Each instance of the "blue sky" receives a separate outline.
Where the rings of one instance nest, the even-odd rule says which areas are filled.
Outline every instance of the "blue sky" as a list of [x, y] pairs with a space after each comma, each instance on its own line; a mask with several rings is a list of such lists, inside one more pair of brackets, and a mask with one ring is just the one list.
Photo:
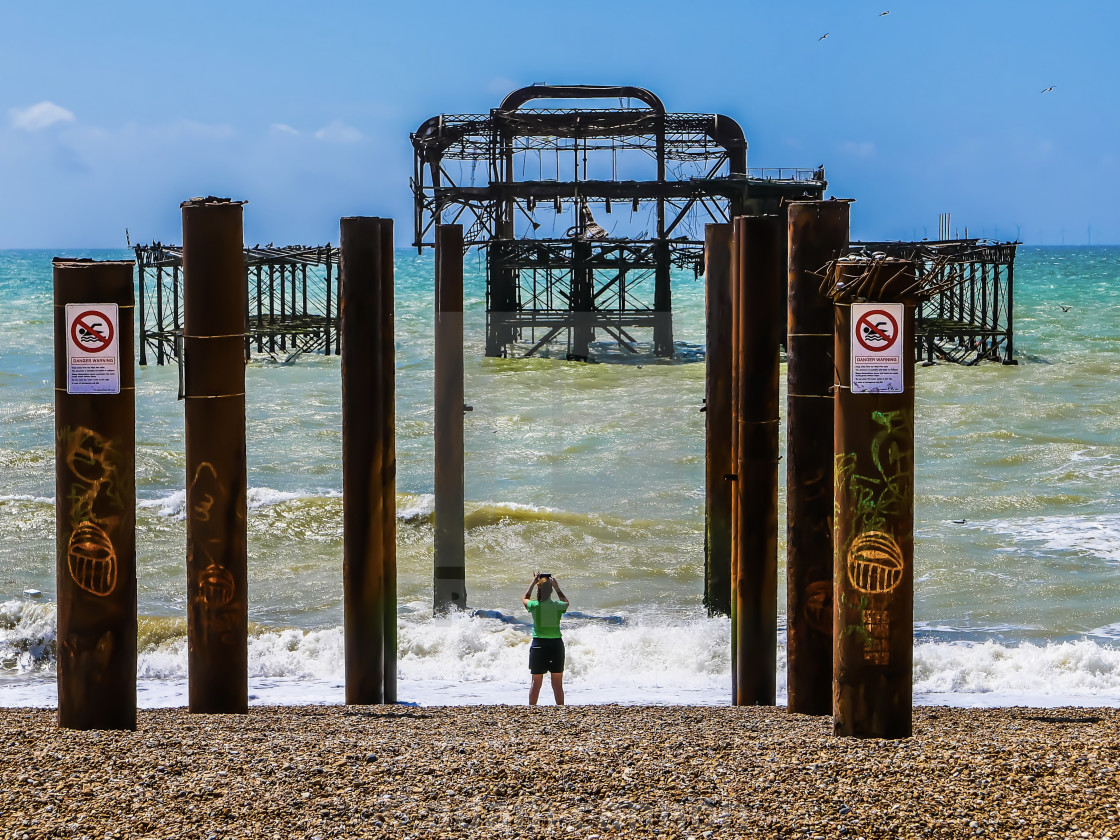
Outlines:
[[628, 84], [651, 89], [671, 111], [724, 113], [742, 124], [750, 144], [749, 166], [826, 166], [831, 195], [853, 198], [852, 237], [902, 239], [936, 236], [939, 213], [949, 212], [958, 232], [1047, 244], [1120, 243], [1116, 188], [1120, 180], [1120, 59], [1114, 41], [1120, 26], [1120, 2], [854, 0], [763, 2], [572, 0], [565, 2], [407, 3], [232, 0], [179, 3], [0, 3], [0, 248], [120, 247], [126, 226], [136, 241], [181, 241], [179, 201], [208, 193], [247, 199], [246, 242], [319, 244], [337, 240], [340, 215], [378, 215], [396, 218], [398, 246], [410, 241], [412, 152], [408, 134], [435, 113], [485, 112], [512, 89], [529, 84]]

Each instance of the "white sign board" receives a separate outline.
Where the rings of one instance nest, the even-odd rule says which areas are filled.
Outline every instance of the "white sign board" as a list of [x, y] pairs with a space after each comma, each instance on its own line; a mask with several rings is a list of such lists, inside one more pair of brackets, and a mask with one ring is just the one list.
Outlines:
[[118, 349], [118, 332], [119, 316], [117, 304], [66, 303], [67, 389], [67, 394], [120, 394], [120, 363]]
[[902, 393], [904, 364], [904, 303], [861, 303], [851, 305], [851, 393]]

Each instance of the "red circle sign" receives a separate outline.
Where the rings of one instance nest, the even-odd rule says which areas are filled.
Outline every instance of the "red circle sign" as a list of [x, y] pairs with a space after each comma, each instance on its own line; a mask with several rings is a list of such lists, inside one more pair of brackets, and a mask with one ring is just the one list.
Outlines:
[[899, 333], [899, 328], [896, 319], [888, 312], [884, 310], [870, 310], [861, 315], [856, 324], [856, 337], [860, 345], [865, 349], [872, 352], [881, 352], [891, 349], [896, 343]]
[[96, 310], [87, 310], [76, 317], [72, 323], [70, 333], [74, 346], [87, 353], [99, 353], [109, 348], [114, 336], [113, 322], [102, 313]]

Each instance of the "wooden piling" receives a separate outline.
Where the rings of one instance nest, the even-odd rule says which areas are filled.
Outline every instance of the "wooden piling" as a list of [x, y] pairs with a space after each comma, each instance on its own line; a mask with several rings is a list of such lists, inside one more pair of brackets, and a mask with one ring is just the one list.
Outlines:
[[392, 220], [367, 217], [341, 218], [340, 270], [342, 289], [343, 511], [344, 530], [345, 696], [346, 704], [378, 704], [395, 700], [396, 644], [394, 368]]
[[731, 455], [731, 266], [732, 224], [708, 224], [706, 228], [705, 255], [706, 360], [705, 401], [706, 470], [705, 475], [705, 584], [704, 603], [710, 615], [731, 615], [731, 513], [732, 483], [727, 476], [734, 472]]
[[463, 351], [463, 231], [461, 225], [437, 225], [435, 259], [436, 284], [434, 352], [435, 361], [434, 412], [434, 489], [435, 493], [434, 530], [434, 609], [437, 613], [466, 607], [465, 569], [464, 500], [464, 374]]
[[193, 713], [246, 713], [248, 708], [247, 591], [247, 537], [244, 338], [247, 331], [248, 299], [243, 256], [243, 203], [210, 197], [183, 202], [184, 327], [183, 331], [187, 508], [187, 528], [189, 709]]
[[833, 601], [832, 569], [833, 445], [833, 305], [821, 292], [823, 267], [841, 256], [848, 243], [850, 206], [848, 201], [813, 201], [789, 204], [788, 215], [787, 445], [786, 452], [787, 534], [787, 664], [788, 710], [793, 713], [826, 715], [832, 712], [832, 623]]
[[[834, 734], [846, 736], [902, 739], [912, 735], [914, 408], [914, 298], [903, 295], [914, 288], [913, 264], [904, 260], [851, 261], [835, 265], [834, 301], [836, 393], [835, 432], [834, 573], [836, 601], [834, 616], [833, 698]], [[884, 344], [893, 345], [900, 358], [897, 384], [874, 384], [875, 392], [862, 392], [873, 378], [857, 369], [874, 361]], [[852, 313], [855, 288], [861, 299], [875, 308]], [[890, 304], [903, 304], [897, 316]], [[869, 337], [873, 345], [869, 351], [864, 344]]]
[[732, 413], [737, 432], [735, 495], [740, 499], [732, 524], [732, 632], [735, 639], [734, 705], [774, 705], [776, 700], [777, 614], [777, 517], [779, 441], [779, 348], [785, 320], [776, 318], [776, 299], [786, 287], [786, 226], [784, 218], [776, 216], [755, 216], [741, 218], [737, 246], [741, 254], [734, 355], [738, 383]]
[[135, 430], [133, 261], [53, 260], [55, 356], [56, 540], [58, 724], [63, 727], [77, 729], [136, 729], [137, 604], [135, 550]]

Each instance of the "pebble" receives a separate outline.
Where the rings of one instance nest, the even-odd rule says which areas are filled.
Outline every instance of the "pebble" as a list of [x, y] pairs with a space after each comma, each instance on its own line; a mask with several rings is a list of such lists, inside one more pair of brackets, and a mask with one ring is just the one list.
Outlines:
[[913, 738], [891, 741], [834, 738], [831, 720], [757, 707], [379, 707], [253, 708], [249, 715], [190, 715], [183, 709], [140, 710], [137, 732], [84, 732], [59, 729], [53, 710], [0, 709], [0, 724], [11, 737], [0, 739], [0, 837], [127, 838], [385, 838], [656, 838], [795, 837], [804, 838], [1117, 837], [1120, 827], [1120, 709], [915, 709]]

